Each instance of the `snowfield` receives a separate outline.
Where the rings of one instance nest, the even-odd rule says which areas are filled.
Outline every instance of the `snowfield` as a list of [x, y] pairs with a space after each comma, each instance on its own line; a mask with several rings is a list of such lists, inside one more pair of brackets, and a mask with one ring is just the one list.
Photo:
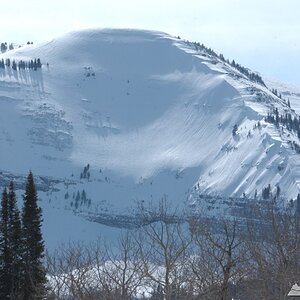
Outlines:
[[[289, 145], [288, 140], [299, 140], [295, 134], [281, 131], [273, 125], [265, 122], [264, 117], [276, 106], [280, 112], [300, 113], [300, 88], [287, 89], [283, 84], [266, 82], [270, 89], [276, 86], [285, 99], [278, 98], [266, 87], [252, 81], [228, 64], [204, 51], [197, 50], [191, 44], [163, 33], [139, 30], [96, 29], [72, 32], [45, 43], [30, 45], [2, 54], [0, 58], [19, 61], [41, 58], [43, 68], [36, 70], [24, 70], [0, 69], [0, 141], [0, 168], [3, 174], [12, 174], [20, 178], [20, 194], [23, 180], [29, 169], [48, 186], [39, 192], [44, 215], [44, 234], [48, 248], [68, 239], [93, 239], [100, 233], [110, 238], [120, 230], [99, 223], [123, 227], [116, 221], [120, 215], [134, 214], [139, 206], [145, 207], [154, 205], [164, 198], [177, 207], [184, 208], [186, 204], [193, 203], [194, 194], [241, 197], [245, 196], [251, 198], [269, 184], [275, 189], [278, 184], [285, 199], [295, 198], [299, 192], [300, 164], [299, 156]], [[234, 124], [238, 126], [237, 135], [231, 135]], [[285, 104], [289, 97], [293, 111]]]

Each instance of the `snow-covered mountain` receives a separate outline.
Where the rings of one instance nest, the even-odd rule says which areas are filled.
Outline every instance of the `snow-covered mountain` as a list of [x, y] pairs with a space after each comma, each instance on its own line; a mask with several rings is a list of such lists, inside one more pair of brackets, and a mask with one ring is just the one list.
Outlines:
[[[0, 68], [0, 164], [2, 183], [14, 177], [20, 190], [29, 169], [36, 175], [45, 219], [44, 231], [49, 245], [59, 240], [87, 235], [92, 239], [101, 231], [110, 236], [113, 229], [86, 220], [120, 225], [127, 222], [124, 216], [132, 214], [138, 207], [156, 203], [164, 197], [176, 206], [193, 202], [195, 195], [242, 196], [251, 197], [269, 184], [273, 187], [280, 185], [282, 195], [289, 199], [296, 196], [299, 190], [300, 166], [299, 154], [292, 149], [290, 141], [298, 141], [297, 134], [265, 122], [264, 117], [276, 107], [281, 114], [288, 112], [295, 116], [300, 110], [300, 92], [290, 91], [279, 84], [269, 82], [265, 85], [252, 80], [227, 62], [201, 46], [158, 32], [135, 30], [102, 29], [72, 32], [48, 42], [24, 47], [2, 54], [0, 58], [18, 62], [41, 58], [42, 68], [36, 71], [27, 69]], [[283, 95], [282, 99], [270, 91], [276, 85]], [[233, 132], [234, 124], [238, 127], [235, 136]], [[291, 109], [287, 104], [287, 97], [291, 102]]]

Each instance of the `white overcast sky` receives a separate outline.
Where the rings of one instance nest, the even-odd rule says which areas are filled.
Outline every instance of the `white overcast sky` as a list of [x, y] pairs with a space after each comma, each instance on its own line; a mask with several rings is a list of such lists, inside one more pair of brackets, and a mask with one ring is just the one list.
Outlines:
[[1, 4], [0, 30], [1, 41], [22, 43], [31, 40], [35, 42], [45, 41], [69, 31], [81, 28], [98, 27], [116, 27], [137, 28], [159, 30], [194, 41], [199, 41], [230, 58], [265, 75], [285, 81], [300, 85], [300, 0], [158, 0], [19, 0], [3, 0]]

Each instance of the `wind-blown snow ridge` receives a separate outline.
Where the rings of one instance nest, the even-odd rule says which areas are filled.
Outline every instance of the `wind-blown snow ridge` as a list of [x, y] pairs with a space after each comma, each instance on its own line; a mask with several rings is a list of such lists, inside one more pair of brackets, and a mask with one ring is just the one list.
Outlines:
[[[97, 29], [72, 32], [45, 43], [30, 45], [8, 52], [0, 57], [26, 61], [33, 58], [41, 58], [43, 65], [41, 71], [0, 69], [1, 152], [0, 161], [1, 169], [15, 174], [25, 174], [30, 167], [34, 174], [60, 179], [56, 187], [42, 194], [44, 209], [63, 208], [87, 216], [93, 214], [131, 212], [137, 205], [156, 202], [165, 196], [177, 205], [182, 204], [194, 193], [240, 197], [244, 195], [251, 197], [269, 184], [273, 187], [280, 185], [282, 193], [287, 198], [295, 197], [299, 189], [300, 168], [298, 155], [289, 147], [288, 133], [284, 134], [273, 125], [266, 123], [263, 119], [269, 110], [276, 106], [282, 112], [291, 110], [284, 101], [273, 94], [263, 85], [253, 82], [227, 63], [203, 50], [197, 50], [186, 42], [163, 33], [142, 30]], [[238, 125], [237, 136], [231, 135], [234, 124]]]

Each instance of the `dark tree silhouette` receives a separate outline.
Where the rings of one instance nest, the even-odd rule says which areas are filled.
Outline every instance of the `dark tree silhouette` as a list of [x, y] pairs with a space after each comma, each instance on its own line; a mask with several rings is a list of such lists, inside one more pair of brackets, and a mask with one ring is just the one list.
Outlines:
[[9, 247], [8, 226], [9, 221], [8, 204], [8, 195], [5, 187], [2, 194], [1, 206], [0, 233], [0, 299], [9, 299], [10, 295], [11, 284], [10, 263], [10, 251]]
[[24, 277], [23, 287], [24, 295], [23, 300], [29, 300], [41, 297], [42, 298], [45, 293], [46, 273], [42, 263], [42, 260], [44, 256], [44, 244], [41, 231], [42, 219], [41, 212], [41, 208], [39, 208], [37, 203], [38, 199], [33, 177], [32, 173], [30, 172], [27, 178], [27, 182], [24, 197], [24, 204], [22, 216], [22, 223], [23, 227], [22, 234], [23, 243]]

